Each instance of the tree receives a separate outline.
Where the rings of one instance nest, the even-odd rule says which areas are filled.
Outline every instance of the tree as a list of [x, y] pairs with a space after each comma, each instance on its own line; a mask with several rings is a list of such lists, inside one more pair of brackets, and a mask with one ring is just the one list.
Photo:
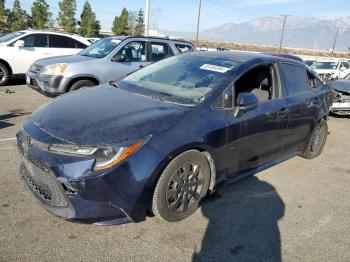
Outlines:
[[123, 9], [120, 16], [116, 16], [113, 23], [112, 32], [116, 35], [127, 35], [131, 32], [129, 30], [128, 21], [129, 13], [126, 8], [123, 8]]
[[13, 6], [13, 8], [9, 17], [8, 21], [10, 26], [10, 30], [13, 31], [17, 31], [25, 29], [30, 26], [30, 18], [27, 14], [21, 7], [20, 2], [19, 0], [15, 0]]
[[49, 6], [46, 2], [45, 0], [35, 0], [33, 3], [32, 8], [31, 6], [32, 20], [33, 28], [38, 29], [44, 29], [44, 28], [49, 26], [50, 22], [50, 19], [53, 13], [49, 12]]
[[138, 14], [137, 23], [137, 24], [135, 28], [134, 34], [137, 35], [143, 35], [145, 30], [144, 19], [144, 13], [142, 9], [140, 9]]
[[90, 5], [87, 0], [84, 5], [81, 17], [79, 32], [82, 36], [87, 37], [92, 37], [97, 36], [100, 29], [100, 22], [96, 19], [96, 15], [92, 10]]
[[0, 0], [0, 32], [4, 32], [7, 31], [8, 28], [7, 23], [7, 17], [5, 11], [5, 0]]
[[137, 21], [137, 12], [135, 11], [127, 11], [129, 12], [128, 21], [129, 35], [133, 36], [134, 34], [135, 36], [135, 29]]
[[76, 30], [76, 26], [77, 22], [75, 18], [76, 6], [76, 0], [63, 0], [58, 3], [60, 9], [57, 20], [60, 27], [62, 29], [67, 32], [69, 32], [74, 33]]

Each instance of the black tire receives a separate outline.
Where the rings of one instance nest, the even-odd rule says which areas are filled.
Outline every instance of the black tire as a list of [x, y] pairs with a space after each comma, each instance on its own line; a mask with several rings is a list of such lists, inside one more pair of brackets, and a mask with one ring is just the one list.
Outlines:
[[303, 152], [301, 153], [301, 157], [308, 159], [312, 159], [318, 157], [321, 153], [322, 152], [327, 139], [328, 133], [328, 125], [326, 121], [322, 120], [314, 129], [306, 146]]
[[72, 87], [68, 90], [70, 91], [74, 91], [79, 89], [83, 87], [89, 87], [97, 85], [93, 82], [89, 80], [80, 80], [76, 82], [71, 86]]
[[155, 188], [152, 201], [152, 210], [155, 215], [168, 222], [173, 222], [181, 220], [189, 216], [197, 210], [202, 200], [207, 193], [210, 181], [210, 167], [207, 159], [203, 154], [196, 150], [189, 150], [179, 155], [170, 162], [161, 175]]
[[10, 71], [6, 65], [0, 62], [0, 86], [5, 85], [8, 81], [10, 77]]

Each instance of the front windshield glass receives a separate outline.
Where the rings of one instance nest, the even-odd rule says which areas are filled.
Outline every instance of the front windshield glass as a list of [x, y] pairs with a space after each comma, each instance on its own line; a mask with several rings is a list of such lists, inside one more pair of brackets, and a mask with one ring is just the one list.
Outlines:
[[17, 37], [24, 34], [24, 32], [16, 32], [12, 33], [6, 34], [0, 37], [0, 43], [8, 42], [9, 41], [16, 38]]
[[118, 84], [119, 88], [149, 96], [157, 99], [184, 104], [197, 104], [204, 100], [205, 96], [213, 89], [231, 77], [230, 70], [236, 66], [238, 62], [221, 58], [187, 55], [179, 55], [161, 61], [146, 67], [126, 77]]
[[104, 38], [94, 43], [77, 54], [79, 55], [86, 56], [96, 58], [102, 58], [109, 54], [112, 50], [116, 48], [121, 41], [120, 39], [110, 38]]
[[350, 73], [348, 74], [343, 78], [346, 80], [350, 80]]
[[339, 62], [335, 61], [333, 62], [314, 62], [311, 66], [311, 68], [316, 69], [336, 69], [338, 65]]

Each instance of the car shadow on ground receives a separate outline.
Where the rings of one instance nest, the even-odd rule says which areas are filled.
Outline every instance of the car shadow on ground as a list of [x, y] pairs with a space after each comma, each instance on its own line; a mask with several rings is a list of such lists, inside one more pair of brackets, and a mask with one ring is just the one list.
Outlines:
[[25, 115], [30, 114], [32, 113], [30, 112], [24, 112], [20, 109], [17, 109], [13, 110], [9, 113], [8, 114], [0, 115], [0, 129], [5, 128], [12, 126], [16, 125], [15, 124], [8, 122], [8, 120]]
[[201, 208], [203, 215], [209, 220], [207, 229], [203, 239], [200, 251], [193, 254], [193, 261], [281, 261], [281, 245], [280, 234], [278, 226], [278, 220], [282, 218], [284, 214], [284, 203], [273, 186], [266, 182], [260, 180], [256, 177], [251, 177], [234, 184], [222, 186], [204, 202]]

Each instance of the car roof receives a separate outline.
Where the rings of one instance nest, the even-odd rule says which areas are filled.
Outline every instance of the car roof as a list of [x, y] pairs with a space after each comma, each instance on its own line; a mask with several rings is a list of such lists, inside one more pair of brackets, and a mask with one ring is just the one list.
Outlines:
[[244, 63], [249, 61], [260, 60], [264, 60], [267, 62], [272, 62], [270, 63], [279, 62], [285, 62], [302, 65], [304, 66], [304, 63], [297, 60], [284, 57], [275, 56], [259, 53], [248, 52], [236, 51], [228, 51], [224, 52], [218, 51], [203, 51], [201, 52], [193, 52], [184, 54], [182, 55], [191, 56], [201, 56], [225, 59], [239, 62]]
[[138, 38], [152, 39], [164, 41], [179, 42], [186, 43], [192, 45], [194, 44], [190, 42], [189, 41], [177, 39], [173, 39], [162, 37], [143, 36], [142, 35], [140, 36], [111, 36], [107, 38], [110, 38], [122, 40], [130, 39], [135, 38], [140, 39]]

